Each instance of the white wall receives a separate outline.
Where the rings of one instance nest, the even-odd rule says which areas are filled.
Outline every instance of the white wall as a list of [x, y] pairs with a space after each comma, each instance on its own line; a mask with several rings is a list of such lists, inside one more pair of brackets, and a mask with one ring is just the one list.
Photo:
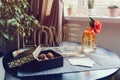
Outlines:
[[[120, 56], [120, 23], [113, 23], [103, 22], [102, 25], [103, 25], [102, 28], [102, 32], [99, 34], [97, 34], [97, 45], [104, 47], [110, 50], [111, 50], [116, 53]], [[86, 21], [80, 21], [76, 20], [72, 21], [73, 20], [67, 20], [66, 23], [76, 23], [81, 25], [81, 32], [80, 30], [81, 36], [80, 36], [82, 40], [82, 36], [83, 32], [87, 26], [88, 24], [88, 22]]]

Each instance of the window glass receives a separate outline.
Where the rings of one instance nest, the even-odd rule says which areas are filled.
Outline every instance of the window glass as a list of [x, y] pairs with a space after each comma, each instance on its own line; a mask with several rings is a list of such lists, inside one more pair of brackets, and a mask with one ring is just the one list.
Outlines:
[[[95, 6], [107, 6], [113, 4], [120, 5], [120, 0], [94, 0]], [[86, 5], [88, 0], [83, 0], [84, 4]], [[79, 0], [79, 1], [80, 1], [81, 0]]]
[[[64, 9], [65, 15], [68, 15], [68, 5], [72, 5], [72, 15], [88, 15], [88, 11], [87, 0], [64, 0]], [[107, 16], [109, 13], [108, 6], [111, 5], [115, 4], [116, 5], [119, 7], [120, 7], [120, 0], [94, 0], [94, 12], [95, 14], [93, 15], [97, 15], [100, 16], [98, 15], [103, 16]]]

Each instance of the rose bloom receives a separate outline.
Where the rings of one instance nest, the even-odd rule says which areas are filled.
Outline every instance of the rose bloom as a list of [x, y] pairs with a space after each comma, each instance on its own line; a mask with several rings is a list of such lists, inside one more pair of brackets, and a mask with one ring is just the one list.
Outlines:
[[94, 32], [96, 33], [100, 33], [101, 32], [102, 24], [97, 20], [95, 20], [94, 25]]

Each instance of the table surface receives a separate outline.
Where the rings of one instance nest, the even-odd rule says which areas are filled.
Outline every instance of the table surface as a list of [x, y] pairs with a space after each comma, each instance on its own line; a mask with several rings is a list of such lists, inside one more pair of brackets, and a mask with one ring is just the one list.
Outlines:
[[[80, 80], [91, 80], [100, 79], [106, 77], [107, 77], [113, 74], [119, 70], [119, 68], [115, 68], [113, 69], [100, 70], [88, 71], [81, 72], [69, 73], [60, 74], [50, 75], [36, 76], [32, 77], [34, 76], [30, 77], [22, 77], [22, 79], [29, 80], [27, 79], [32, 80], [40, 80], [38, 79], [43, 80], [77, 80], [75, 79]], [[13, 74], [9, 71], [4, 66], [3, 70], [5, 68], [6, 72], [7, 71], [5, 76], [5, 80], [11, 80], [15, 79], [16, 80], [20, 80], [20, 79], [13, 76], [17, 76]], [[106, 51], [106, 53], [108, 56], [112, 56], [112, 58], [120, 60], [119, 59], [119, 57], [113, 52], [109, 53], [109, 55]], [[111, 51], [106, 49], [104, 49], [109, 52]], [[66, 45], [66, 43], [64, 43], [62, 44]], [[68, 42], [67, 45], [69, 45]], [[3, 61], [4, 63], [4, 58]], [[67, 46], [63, 46], [65, 47]], [[2, 61], [1, 62], [2, 64]]]

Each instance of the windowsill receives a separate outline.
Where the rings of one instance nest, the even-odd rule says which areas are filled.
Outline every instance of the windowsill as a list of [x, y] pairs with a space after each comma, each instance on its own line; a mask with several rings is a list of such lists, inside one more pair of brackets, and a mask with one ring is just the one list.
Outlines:
[[[115, 17], [105, 16], [89, 16], [96, 19], [97, 19], [102, 22], [113, 23], [120, 23], [120, 16]], [[80, 16], [70, 15], [66, 16], [65, 15], [65, 20], [70, 20], [79, 21], [77, 20], [82, 21], [88, 21], [88, 16], [84, 15]]]

